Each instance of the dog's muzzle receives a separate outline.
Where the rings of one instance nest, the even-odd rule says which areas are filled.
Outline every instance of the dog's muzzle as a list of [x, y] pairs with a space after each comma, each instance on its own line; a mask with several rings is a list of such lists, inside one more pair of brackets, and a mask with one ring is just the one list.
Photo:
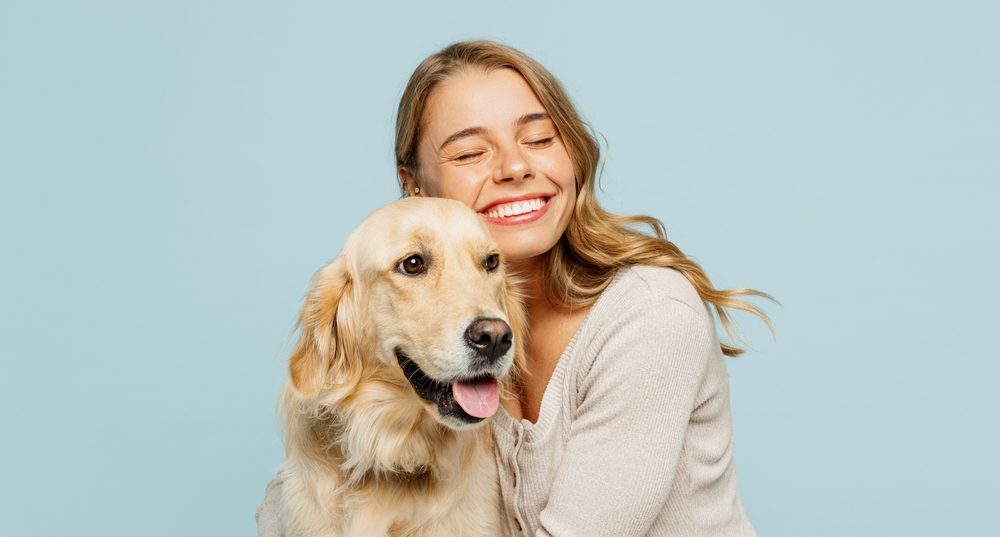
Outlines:
[[465, 343], [473, 351], [469, 370], [483, 372], [472, 376], [443, 381], [431, 378], [409, 357], [398, 348], [395, 352], [397, 360], [404, 374], [418, 396], [435, 404], [441, 416], [456, 418], [465, 423], [477, 423], [493, 415], [499, 406], [499, 384], [493, 373], [497, 371], [499, 363], [511, 349], [513, 337], [510, 326], [502, 319], [482, 318], [471, 322], [465, 333]]

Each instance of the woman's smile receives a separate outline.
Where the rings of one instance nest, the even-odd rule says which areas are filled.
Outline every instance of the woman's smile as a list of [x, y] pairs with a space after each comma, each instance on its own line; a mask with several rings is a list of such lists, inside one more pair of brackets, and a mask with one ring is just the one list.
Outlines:
[[531, 222], [538, 220], [546, 213], [550, 205], [548, 202], [552, 196], [531, 194], [514, 200], [498, 200], [478, 213], [489, 223], [501, 225], [513, 225]]

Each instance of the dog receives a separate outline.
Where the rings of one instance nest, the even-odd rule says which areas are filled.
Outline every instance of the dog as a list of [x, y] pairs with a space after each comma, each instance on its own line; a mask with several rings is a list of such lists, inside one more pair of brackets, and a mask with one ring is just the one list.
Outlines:
[[315, 274], [299, 319], [300, 336], [289, 359], [288, 380], [281, 398], [286, 458], [278, 473], [282, 483], [279, 517], [288, 537], [367, 537], [500, 536], [505, 532], [491, 431], [482, 425], [498, 408], [500, 396], [523, 370], [521, 345], [524, 317], [515, 279], [505, 272], [500, 253], [481, 218], [459, 201], [429, 198], [405, 198], [375, 211], [352, 233], [338, 257]]

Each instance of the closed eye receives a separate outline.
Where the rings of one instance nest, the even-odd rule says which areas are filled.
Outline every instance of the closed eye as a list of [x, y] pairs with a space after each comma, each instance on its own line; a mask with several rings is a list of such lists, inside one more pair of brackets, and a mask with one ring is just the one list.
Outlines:
[[465, 153], [453, 157], [453, 161], [454, 160], [461, 162], [465, 162], [473, 160], [478, 157], [484, 154], [484, 152], [480, 151], [473, 152]]
[[554, 136], [525, 142], [528, 146], [538, 148], [543, 148], [548, 146], [552, 144], [555, 138]]

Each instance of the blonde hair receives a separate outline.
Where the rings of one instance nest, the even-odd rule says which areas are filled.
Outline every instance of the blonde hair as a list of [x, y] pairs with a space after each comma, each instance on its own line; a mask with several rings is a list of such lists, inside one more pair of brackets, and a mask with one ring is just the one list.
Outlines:
[[[737, 339], [727, 309], [737, 309], [757, 315], [771, 328], [769, 318], [757, 307], [736, 297], [751, 295], [774, 300], [765, 293], [751, 289], [718, 290], [714, 287], [700, 266], [667, 239], [662, 222], [652, 217], [643, 215], [627, 216], [615, 215], [602, 208], [596, 199], [595, 186], [600, 160], [600, 146], [591, 128], [580, 116], [557, 79], [535, 60], [515, 49], [492, 41], [475, 40], [455, 43], [426, 58], [414, 71], [401, 97], [397, 115], [395, 149], [397, 165], [416, 175], [418, 169], [417, 154], [427, 102], [437, 84], [462, 69], [474, 67], [484, 70], [511, 69], [519, 73], [536, 95], [553, 120], [573, 163], [576, 178], [577, 198], [573, 216], [564, 234], [554, 247], [543, 256], [542, 264], [547, 298], [551, 303], [570, 308], [583, 307], [592, 304], [612, 280], [619, 269], [633, 264], [645, 264], [676, 269], [688, 279], [703, 300], [712, 304], [729, 338]], [[742, 349], [721, 343], [722, 352], [730, 357], [742, 354]], [[650, 226], [654, 235], [648, 235], [633, 228], [637, 225]]]

